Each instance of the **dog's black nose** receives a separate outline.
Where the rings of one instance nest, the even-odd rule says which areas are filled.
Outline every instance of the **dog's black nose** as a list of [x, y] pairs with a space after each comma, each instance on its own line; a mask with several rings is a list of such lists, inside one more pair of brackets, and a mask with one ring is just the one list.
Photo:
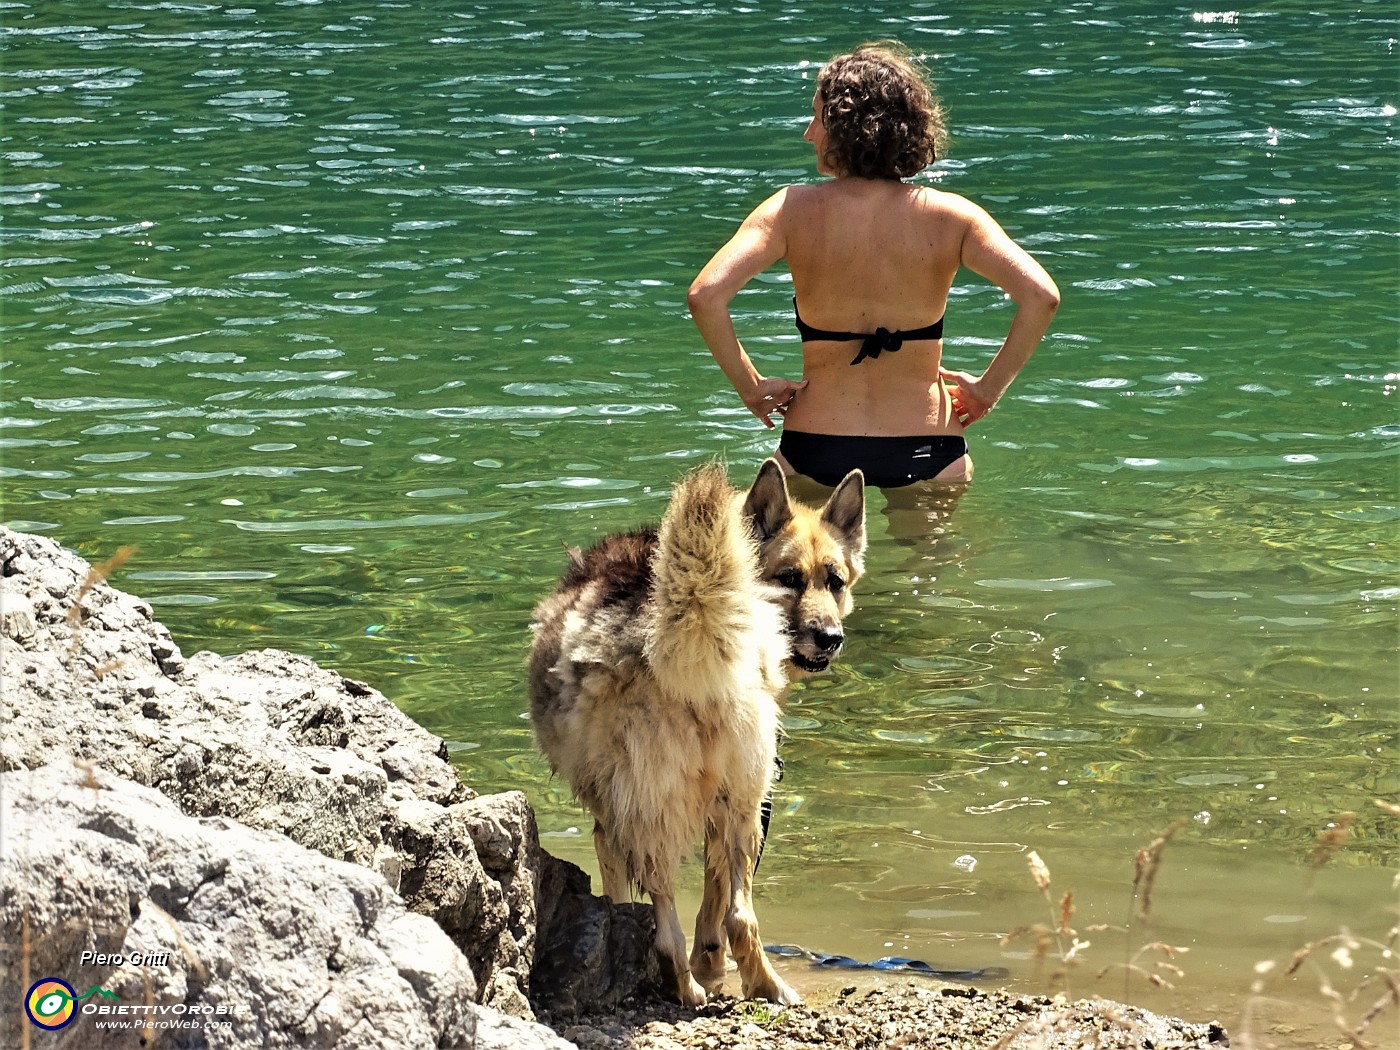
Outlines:
[[819, 628], [814, 631], [813, 640], [815, 645], [824, 653], [833, 653], [840, 648], [844, 640], [844, 633], [838, 628]]

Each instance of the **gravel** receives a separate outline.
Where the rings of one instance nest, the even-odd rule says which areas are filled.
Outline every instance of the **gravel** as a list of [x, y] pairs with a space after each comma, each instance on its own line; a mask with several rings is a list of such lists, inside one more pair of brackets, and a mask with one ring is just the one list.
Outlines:
[[1193, 1023], [1104, 1000], [1067, 1001], [963, 987], [891, 982], [864, 989], [852, 986], [817, 997], [802, 1006], [784, 1008], [720, 996], [696, 1011], [656, 1000], [627, 1000], [612, 1014], [562, 1018], [540, 1017], [563, 1037], [584, 1050], [675, 1050], [679, 1048], [712, 1050], [802, 1050], [816, 1046], [846, 1050], [925, 1048], [944, 1050], [1043, 1050], [1077, 1048], [1168, 1050], [1229, 1047], [1229, 1039], [1219, 1023]]

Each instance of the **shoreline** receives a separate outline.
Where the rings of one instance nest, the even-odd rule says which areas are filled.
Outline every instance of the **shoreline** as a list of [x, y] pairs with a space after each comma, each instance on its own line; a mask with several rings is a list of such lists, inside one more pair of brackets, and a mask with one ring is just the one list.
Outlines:
[[[0, 801], [5, 805], [0, 924], [25, 933], [0, 946], [0, 995], [22, 1001], [21, 974], [50, 976], [154, 1009], [230, 1017], [226, 1026], [204, 1030], [202, 1046], [392, 1047], [433, 1045], [491, 1050], [726, 1047], [754, 1050], [938, 1046], [1072, 1046], [1093, 1035], [1099, 1046], [1184, 1050], [1228, 1045], [1220, 1024], [1188, 1022], [1105, 1000], [1078, 1003], [865, 974], [791, 1009], [720, 996], [699, 1011], [656, 1000], [651, 906], [596, 898], [584, 870], [541, 849], [532, 807], [520, 791], [480, 797], [448, 762], [446, 745], [373, 689], [287, 652], [268, 650], [225, 658], [204, 651], [187, 658], [146, 602], [107, 585], [104, 573], [50, 540], [0, 527], [0, 712], [8, 726], [0, 753]], [[29, 1034], [22, 1011], [0, 1014], [0, 1036], [17, 1046]], [[122, 1032], [93, 1029], [85, 1046], [123, 1048], [136, 1045]]]
[[882, 977], [863, 990], [857, 984], [817, 996], [800, 1006], [781, 1008], [763, 1002], [719, 996], [697, 1011], [653, 1000], [623, 1002], [614, 1013], [557, 1019], [542, 1015], [541, 1020], [578, 1047], [599, 1050], [685, 1050], [696, 1047], [723, 1047], [727, 1050], [804, 1050], [815, 1045], [835, 1050], [872, 1050], [889, 1047], [935, 1050], [1043, 1050], [1054, 1047], [1094, 1046], [1106, 1050], [1180, 1050], [1229, 1047], [1229, 1036], [1218, 1022], [1194, 1023], [1106, 1000], [1064, 1000], [953, 985], [930, 985]]

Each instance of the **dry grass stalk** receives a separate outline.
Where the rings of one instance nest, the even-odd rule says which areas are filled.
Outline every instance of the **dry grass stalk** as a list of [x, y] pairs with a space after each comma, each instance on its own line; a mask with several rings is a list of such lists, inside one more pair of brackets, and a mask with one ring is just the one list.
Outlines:
[[[1174, 988], [1171, 978], [1181, 979], [1186, 972], [1170, 960], [1188, 952], [1189, 948], [1185, 946], [1175, 946], [1162, 942], [1152, 942], [1142, 946], [1126, 961], [1105, 967], [1096, 975], [1100, 979], [1120, 966], [1125, 969], [1126, 975], [1137, 974], [1155, 987]], [[1149, 966], [1142, 961], [1149, 953], [1159, 953], [1167, 958], [1154, 960]]]
[[[1090, 946], [1090, 942], [1080, 940], [1072, 924], [1074, 914], [1073, 893], [1069, 891], [1062, 895], [1057, 906], [1051, 891], [1051, 874], [1048, 866], [1035, 850], [1027, 852], [1028, 869], [1037, 888], [1046, 901], [1050, 914], [1050, 922], [1021, 927], [1004, 937], [1001, 942], [1007, 945], [1025, 934], [1034, 937], [1033, 968], [1038, 975], [1042, 970], [1046, 959], [1053, 955], [1061, 965], [1051, 976], [1051, 980], [1062, 981], [1065, 996], [1070, 996], [1069, 970], [1079, 964], [1079, 955]], [[1066, 949], [1066, 938], [1070, 945]]]
[[[1373, 975], [1360, 983], [1348, 998], [1337, 990], [1325, 974], [1320, 976], [1319, 992], [1331, 1005], [1336, 1028], [1360, 1050], [1370, 1050], [1374, 1046], [1364, 1036], [1375, 1020], [1392, 1007], [1400, 1012], [1400, 971], [1391, 966], [1378, 966]], [[1357, 967], [1355, 953], [1364, 949], [1373, 950], [1385, 961], [1393, 964], [1394, 954], [1391, 945], [1356, 936], [1345, 930], [1306, 944], [1293, 954], [1283, 976], [1294, 976], [1305, 963], [1317, 956], [1324, 955], [1342, 971]], [[1364, 990], [1377, 982], [1383, 986], [1383, 993], [1366, 1011], [1355, 1025], [1348, 1019], [1348, 1009]]]
[[71, 663], [81, 644], [81, 631], [84, 619], [83, 604], [89, 594], [134, 555], [138, 548], [134, 545], [124, 545], [109, 560], [96, 565], [91, 565], [65, 618], [65, 622], [72, 634], [67, 662]]
[[183, 933], [178, 923], [170, 914], [150, 900], [142, 902], [143, 909], [164, 922], [169, 929], [188, 966], [202, 983], [209, 980], [209, 971]]
[[1137, 904], [1137, 921], [1146, 923], [1150, 915], [1153, 889], [1165, 847], [1186, 823], [1186, 818], [1179, 818], [1161, 835], [1146, 847], [1139, 849], [1135, 857], [1135, 875], [1132, 892]]
[[1313, 856], [1312, 866], [1314, 871], [1325, 865], [1335, 853], [1345, 846], [1349, 839], [1351, 826], [1355, 818], [1355, 814], [1351, 812], [1343, 812], [1318, 836]]
[[[1373, 977], [1362, 981], [1347, 999], [1343, 997], [1324, 982], [1323, 991], [1332, 1000], [1335, 1022], [1339, 1030], [1362, 1050], [1366, 1050], [1372, 1045], [1363, 1038], [1373, 1022], [1391, 1006], [1400, 1011], [1400, 970], [1383, 968], [1377, 969]], [[1342, 969], [1351, 969], [1354, 963], [1350, 952], [1365, 947], [1377, 949], [1387, 961], [1393, 960], [1393, 955], [1377, 942], [1357, 939], [1346, 932], [1333, 939], [1342, 941], [1341, 946], [1332, 953], [1332, 958]], [[1347, 1015], [1348, 1002], [1356, 1002], [1364, 991], [1375, 982], [1384, 985], [1384, 992], [1366, 1011], [1355, 1025], [1350, 1024]]]
[[1365, 946], [1372, 946], [1387, 954], [1385, 947], [1377, 942], [1365, 941], [1359, 939], [1344, 929], [1339, 933], [1330, 935], [1309, 943], [1296, 951], [1291, 958], [1289, 967], [1284, 971], [1285, 976], [1293, 976], [1309, 958], [1323, 949], [1332, 949], [1330, 956], [1342, 969], [1350, 969], [1353, 964], [1353, 953]]
[[138, 548], [134, 545], [124, 545], [111, 558], [102, 563], [91, 566], [66, 617], [66, 621], [70, 627], [78, 625], [82, 615], [81, 606], [86, 597], [96, 587], [107, 580], [111, 574], [119, 568], [135, 554]]
[[1048, 896], [1051, 880], [1049, 869], [1035, 850], [1031, 850], [1027, 856], [1027, 863], [1033, 879], [1041, 893]]
[[1050, 955], [1055, 944], [1055, 932], [1043, 923], [1037, 923], [1032, 925], [1019, 927], [1002, 937], [1000, 943], [1004, 946], [1008, 946], [1024, 937], [1033, 937], [1032, 960], [1033, 971], [1038, 975], [1042, 971], [1045, 961]]
[[1395, 1006], [1400, 1012], [1400, 976], [1396, 972], [1382, 970], [1380, 975], [1387, 988], [1386, 993], [1374, 1003], [1364, 1016], [1358, 1028], [1364, 1032], [1377, 1017], [1389, 1006]]
[[1318, 991], [1331, 1003], [1335, 1023], [1338, 1029], [1353, 1045], [1354, 1050], [1377, 1050], [1364, 1036], [1361, 1031], [1350, 1026], [1346, 1016], [1346, 999], [1343, 995], [1324, 980]]
[[102, 786], [96, 775], [98, 767], [96, 763], [90, 760], [75, 758], [73, 764], [83, 775], [80, 783], [81, 787], [97, 790]]
[[1285, 976], [1293, 976], [1311, 954], [1320, 942], [1310, 942], [1310, 943], [1295, 951], [1290, 961], [1289, 965], [1284, 972]]
[[1061, 898], [1059, 919], [1056, 930], [1064, 935], [1073, 935], [1072, 921], [1074, 912], [1073, 891], [1067, 891]]

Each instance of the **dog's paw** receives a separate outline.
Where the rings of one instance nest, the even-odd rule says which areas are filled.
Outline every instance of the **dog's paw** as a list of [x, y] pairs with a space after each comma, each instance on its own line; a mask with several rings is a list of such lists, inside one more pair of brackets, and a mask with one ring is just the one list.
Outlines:
[[695, 972], [693, 977], [705, 991], [708, 996], [715, 996], [722, 992], [725, 974], [721, 972], [715, 973]]
[[707, 952], [697, 947], [691, 954], [690, 965], [693, 978], [712, 996], [717, 994], [721, 991], [726, 971], [725, 953], [722, 948], [716, 951]]
[[687, 972], [678, 982], [676, 990], [676, 997], [682, 1005], [692, 1008], [698, 1008], [704, 1006], [707, 1000], [706, 990], [692, 978]]
[[779, 979], [777, 982], [778, 988], [778, 996], [770, 1000], [785, 1006], [792, 1006], [801, 1005], [802, 1001], [801, 997], [797, 992], [784, 982]]
[[766, 978], [756, 983], [751, 987], [745, 987], [744, 992], [746, 998], [763, 999], [784, 1006], [794, 1006], [803, 1003], [800, 995], [775, 974], [771, 974]]

